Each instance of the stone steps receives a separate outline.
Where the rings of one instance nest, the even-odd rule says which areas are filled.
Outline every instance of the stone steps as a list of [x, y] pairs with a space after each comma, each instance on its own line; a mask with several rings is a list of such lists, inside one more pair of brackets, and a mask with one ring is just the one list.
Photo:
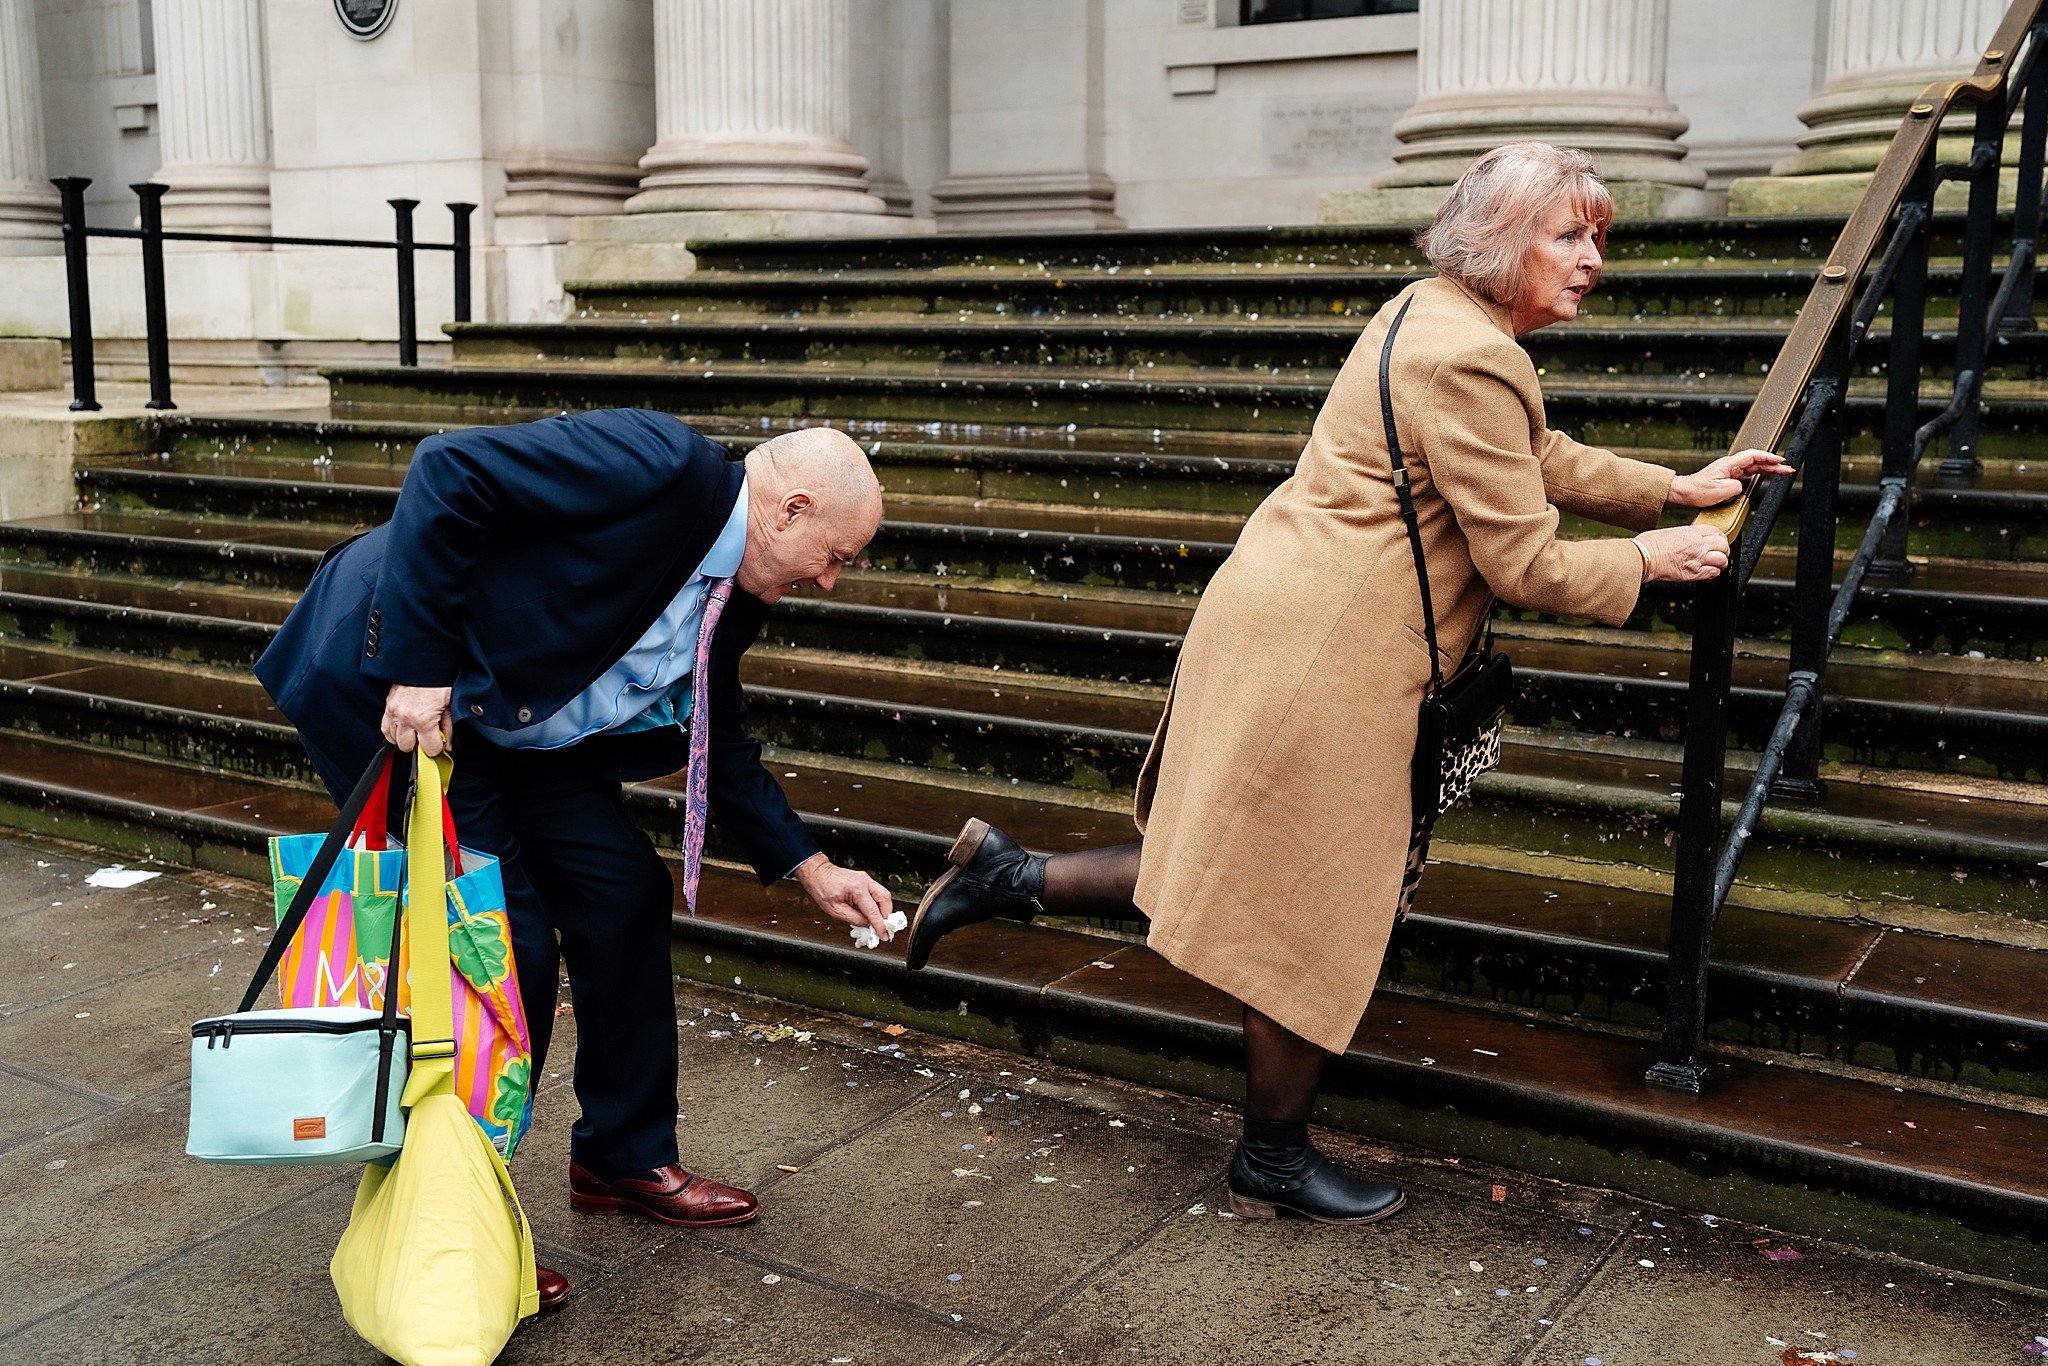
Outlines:
[[[160, 421], [156, 455], [81, 469], [79, 513], [0, 526], [0, 820], [244, 870], [267, 830], [315, 828], [327, 819], [295, 740], [245, 672], [328, 543], [387, 517], [413, 444], [436, 429], [620, 402], [675, 411], [735, 449], [799, 423], [829, 418], [872, 448], [891, 495], [882, 536], [837, 594], [792, 597], [749, 658], [750, 719], [798, 808], [837, 853], [910, 893], [933, 873], [965, 814], [990, 817], [1036, 848], [1080, 848], [1129, 838], [1127, 796], [1194, 601], [1249, 511], [1289, 473], [1327, 381], [1370, 309], [1417, 266], [1400, 231], [1224, 232], [703, 246], [692, 280], [578, 288], [579, 322], [562, 328], [458, 328], [458, 366], [337, 371], [332, 409]], [[1504, 1144], [1537, 1169], [1568, 1150], [1583, 1173], [1626, 1151], [1677, 1181], [1711, 1170], [1731, 1198], [1868, 1201], [1886, 1226], [1978, 1241], [2041, 1226], [2036, 1127], [2048, 1100], [2048, 1011], [2038, 1009], [2048, 822], [2042, 755], [2048, 755], [2048, 466], [2036, 460], [2048, 399], [2030, 335], [2002, 348], [1974, 487], [1947, 489], [1923, 471], [1908, 583], [1867, 591], [1831, 676], [1824, 803], [1769, 808], [1718, 936], [1711, 994], [1712, 1089], [1695, 1101], [1641, 1085], [1661, 1001], [1689, 597], [1658, 589], [1622, 632], [1518, 616], [1503, 625], [1522, 680], [1503, 767], [1442, 824], [1418, 913], [1398, 933], [1375, 1011], [1331, 1079], [1337, 1109], [1456, 1151]], [[1215, 1088], [1237, 1045], [1227, 1003], [1105, 927], [988, 925], [950, 940], [918, 978], [724, 863], [707, 875], [707, 918], [678, 924], [678, 971], [1044, 1052], [1141, 1079]], [[1838, 224], [1668, 224], [1621, 242], [1584, 325], [1533, 336], [1555, 427], [1686, 467], [1725, 446]], [[1783, 680], [1790, 518], [1745, 602], [1730, 789], [1739, 792]], [[1852, 396], [1845, 518], [1873, 499], [1879, 377], [1862, 376]], [[670, 778], [628, 790], [631, 814], [666, 848], [677, 839], [679, 785]], [[1936, 317], [1956, 278], [1948, 260], [1935, 268]], [[1937, 344], [1922, 406], [1943, 401]]]
[[[1129, 378], [1196, 367], [1226, 375], [1334, 374], [1359, 340], [1359, 321], [1353, 317], [1223, 322], [1192, 318], [1068, 314], [1048, 317], [891, 317], [887, 312], [872, 316], [783, 318], [685, 314], [680, 321], [643, 318], [540, 324], [450, 324], [455, 365], [632, 363], [686, 368], [739, 362], [820, 365], [1093, 367]], [[1628, 320], [1599, 317], [1532, 336], [1525, 343], [1542, 372], [1565, 384], [1575, 376], [1626, 376], [1654, 384], [1708, 377], [1761, 379], [1786, 339], [1790, 321], [1705, 325], [1695, 317]], [[2048, 336], [2027, 332], [2009, 337], [1994, 355], [1993, 379], [2040, 381], [2048, 376]], [[1936, 331], [1922, 345], [1921, 368], [1929, 379], [1953, 379], [1954, 333]], [[1890, 331], [1879, 327], [1859, 361], [1875, 372], [1889, 356]]]
[[[1996, 924], [2036, 918], [2039, 862], [2048, 857], [2048, 804], [2016, 799], [2013, 783], [1968, 772], [1913, 774], [1870, 767], [1870, 759], [1950, 758], [1943, 744], [1989, 746], [2002, 726], [2018, 751], [2037, 755], [2044, 718], [2023, 708], [2038, 695], [2005, 679], [1959, 673], [1939, 702], [1891, 699], [1900, 671], [1842, 668], [1831, 736], [1879, 737], [1893, 748], [1830, 763], [1834, 792], [1825, 810], [1773, 807], [1748, 872], [1748, 886], [1768, 902], [1883, 913], [1931, 900], [1992, 934]], [[1162, 689], [888, 658], [879, 626], [865, 626], [868, 654], [760, 646], [748, 660], [751, 723], [763, 738], [786, 748], [859, 757], [910, 780], [928, 773], [1009, 777], [1076, 794], [1128, 792], [1157, 715]], [[1445, 840], [1551, 862], [1583, 877], [1618, 859], [1637, 869], [1667, 870], [1677, 756], [1670, 743], [1609, 738], [1589, 748], [1525, 723], [1596, 707], [1607, 723], [1631, 714], [1612, 699], [1633, 679], [1649, 685], [1649, 707], [1670, 694], [1650, 659], [1562, 640], [1510, 639], [1523, 678], [1513, 715], [1522, 725], [1501, 772], [1485, 780], [1480, 805], [1447, 818]], [[0, 649], [0, 725], [23, 732], [270, 781], [310, 784], [313, 777], [287, 724], [244, 670], [271, 627], [233, 622], [239, 660], [218, 646], [211, 669], [189, 661], [205, 656], [197, 647], [162, 660], [69, 645], [18, 645]], [[1758, 734], [1765, 724], [1772, 664], [1755, 660], [1742, 680]], [[936, 846], [883, 864], [906, 878], [927, 871], [945, 832], [932, 832]], [[230, 619], [197, 615], [185, 628], [196, 635]], [[770, 640], [803, 639], [802, 627], [776, 629]], [[1858, 860], [1846, 874], [1837, 861], [1847, 852]]]
[[[1147, 269], [988, 268], [935, 271], [883, 267], [864, 270], [706, 273], [675, 281], [586, 283], [576, 286], [576, 321], [643, 319], [681, 323], [693, 317], [789, 320], [853, 316], [1031, 321], [1076, 314], [1131, 319], [1226, 322], [1350, 319], [1355, 328], [1408, 283], [1430, 273], [1425, 265], [1390, 267]], [[1692, 319], [1707, 327], [1736, 320], [1788, 322], [1815, 281], [1820, 255], [1806, 261], [1707, 265], [1611, 263], [1580, 307], [1583, 319]], [[1954, 317], [1960, 288], [1960, 265], [1937, 261], [1929, 269], [1928, 317]]]
[[[714, 418], [723, 426], [736, 420], [931, 423], [987, 428], [1059, 425], [1305, 436], [1327, 391], [1329, 374], [1303, 373], [1255, 379], [1198, 370], [1141, 372], [1135, 376], [1076, 367], [1018, 374], [996, 365], [889, 369], [729, 362], [694, 368], [620, 363], [534, 368], [498, 366], [360, 367], [329, 373], [337, 413], [376, 420], [411, 419], [430, 412], [446, 420], [534, 418], [587, 407], [639, 406]], [[1546, 407], [1551, 424], [1595, 445], [1689, 451], [1723, 450], [1734, 436], [1755, 386], [1716, 379], [1648, 385], [1614, 377], [1546, 387]], [[2048, 436], [2048, 398], [2023, 384], [1987, 393], [1998, 421], [1986, 424], [1979, 447], [1985, 458], [2029, 459]], [[1850, 450], [1873, 451], [1881, 434], [1883, 398], [1879, 381], [1857, 381], [1845, 406]], [[1945, 390], [1924, 386], [1920, 406], [1930, 418], [1946, 400]]]
[[[2040, 1284], [2039, 1240], [2048, 1225], [2048, 1193], [2037, 1158], [2048, 1120], [2030, 1101], [2048, 1033], [2038, 1015], [2012, 1009], [2039, 971], [2030, 955], [1902, 932], [1731, 912], [1714, 993], [1729, 1006], [1720, 1022], [1769, 1041], [1760, 1055], [1734, 1044], [1712, 1055], [1707, 1093], [1687, 1098], [1641, 1085], [1654, 1047], [1628, 1024], [1572, 1028], [1514, 1007], [1518, 994], [1555, 1011], [1569, 992], [1595, 1016], [1644, 1016], [1659, 969], [1655, 906], [1620, 897], [1572, 904], [1569, 883], [1531, 911], [1546, 889], [1444, 867], [1437, 908], [1402, 927], [1380, 995], [1350, 1047], [1329, 1069], [1323, 1116], [1471, 1157], [1513, 1161], [1539, 1175], [1603, 1180], [1664, 1196], [1818, 1237], [1875, 1225], [1895, 1251]], [[858, 951], [789, 887], [760, 888], [741, 870], [713, 863], [704, 874], [701, 919], [678, 916], [674, 960], [678, 974], [921, 1029], [1228, 1100], [1238, 1046], [1233, 1002], [1174, 971], [1144, 947], [1050, 925], [995, 924], [945, 942], [926, 973], [908, 974], [891, 954]], [[0, 812], [10, 823], [260, 877], [264, 839], [319, 826], [332, 811], [312, 794], [32, 742], [0, 731]], [[1495, 1003], [1443, 994], [1451, 984], [1499, 992]], [[2016, 1085], [2003, 1104], [1983, 1083]], [[1449, 965], [1463, 980], [1429, 978]]]
[[[1192, 593], [1228, 553], [1243, 506], [1270, 490], [1290, 466], [1260, 456], [1209, 469], [1199, 457], [947, 447], [926, 452], [916, 438], [881, 441], [877, 459], [893, 489], [927, 490], [892, 498], [888, 522], [868, 562], [907, 574]], [[108, 570], [141, 565], [168, 574], [229, 573], [295, 588], [317, 555], [280, 553], [323, 548], [313, 524], [328, 523], [330, 539], [385, 518], [394, 502], [403, 467], [349, 462], [314, 463], [286, 455], [213, 457], [195, 449], [84, 467], [78, 477], [94, 512], [0, 528], [0, 544], [15, 544], [23, 556]], [[1872, 586], [1848, 638], [1851, 643], [2034, 659], [2048, 647], [2048, 464], [1994, 466], [1985, 486], [1961, 491], [1928, 486], [1917, 497], [1914, 532], [1919, 571], [1904, 584]], [[1763, 560], [1745, 625], [1757, 636], [1782, 635], [1789, 623], [1791, 554], [1774, 549]], [[1845, 552], [1862, 537], [1857, 517], [1875, 498], [1873, 461], [1850, 460], [1837, 542]], [[1687, 626], [1685, 593], [1655, 586], [1645, 594], [1637, 625]], [[1789, 540], [1797, 519], [1784, 517], [1776, 542]], [[1568, 534], [1598, 534], [1601, 529], [1567, 522]], [[1028, 497], [966, 497], [961, 490]]]
[[[1849, 655], [1832, 668], [1828, 739], [1862, 760], [2024, 778], [2039, 773], [2048, 671], [2016, 660], [1997, 670], [1973, 665], [1945, 674]], [[336, 533], [315, 527], [130, 513], [78, 513], [0, 526], [0, 543], [22, 560], [116, 572], [213, 573], [284, 588], [302, 583]], [[1030, 568], [1071, 556], [1119, 570], [1123, 587], [1179, 586], [1183, 562], [1205, 558], [1213, 569], [1228, 545], [1070, 530], [1077, 513], [1037, 513], [1054, 528], [1033, 531], [1019, 509], [899, 508], [934, 520], [893, 515], [871, 559], [892, 569], [1002, 577], [1023, 553]], [[1677, 733], [1686, 656], [1646, 635], [1617, 635], [1603, 643], [1576, 643], [1540, 623], [1512, 623], [1506, 632], [1524, 680], [1515, 714], [1529, 725], [1571, 726], [1596, 719], [1601, 730], [1656, 738]], [[1115, 672], [1159, 682], [1170, 668], [1175, 645], [1164, 631], [1121, 631], [1101, 641], [1099, 627], [1013, 621], [1004, 615], [820, 601], [795, 610], [794, 621], [808, 624], [819, 644], [855, 643], [880, 633], [907, 655], [928, 652], [918, 641], [934, 641], [974, 667], [995, 668], [1042, 643], [1064, 643], [1069, 652], [1101, 644]], [[1751, 744], [1768, 728], [1784, 665], [1760, 649], [1737, 666], [1736, 734]], [[255, 639], [239, 626], [228, 634], [250, 645]]]

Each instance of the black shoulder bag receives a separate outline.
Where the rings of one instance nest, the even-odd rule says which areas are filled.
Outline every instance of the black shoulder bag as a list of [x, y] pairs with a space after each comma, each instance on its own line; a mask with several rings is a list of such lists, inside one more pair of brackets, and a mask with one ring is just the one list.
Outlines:
[[1418, 822], [1441, 814], [1469, 794], [1478, 775], [1499, 765], [1505, 713], [1513, 686], [1509, 657], [1495, 649], [1490, 603], [1481, 635], [1455, 675], [1446, 682], [1441, 671], [1432, 602], [1418, 520], [1392, 408], [1390, 361], [1395, 337], [1410, 305], [1404, 302], [1388, 331], [1380, 362], [1379, 387], [1386, 443], [1392, 467], [1392, 478], [1416, 566], [1431, 669], [1430, 687], [1421, 706], [1411, 781], [1414, 817]]

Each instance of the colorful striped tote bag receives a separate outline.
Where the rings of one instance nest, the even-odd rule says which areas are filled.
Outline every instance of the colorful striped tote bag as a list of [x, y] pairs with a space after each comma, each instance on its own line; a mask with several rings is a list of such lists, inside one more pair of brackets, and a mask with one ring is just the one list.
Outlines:
[[[477, 1123], [505, 1157], [511, 1156], [531, 1122], [533, 1086], [530, 1035], [519, 992], [499, 866], [495, 857], [459, 846], [451, 814], [444, 807], [442, 825], [452, 859], [446, 895], [456, 1047], [454, 1087]], [[362, 817], [281, 961], [277, 975], [282, 1003], [287, 1008], [346, 1005], [381, 1010], [389, 977], [387, 955], [406, 871], [406, 851], [389, 833], [390, 785], [395, 753], [388, 745], [376, 760], [383, 772]], [[319, 851], [324, 834], [277, 837], [270, 842], [271, 868], [278, 918], [282, 918]], [[409, 989], [400, 985], [400, 1009], [410, 1015]]]

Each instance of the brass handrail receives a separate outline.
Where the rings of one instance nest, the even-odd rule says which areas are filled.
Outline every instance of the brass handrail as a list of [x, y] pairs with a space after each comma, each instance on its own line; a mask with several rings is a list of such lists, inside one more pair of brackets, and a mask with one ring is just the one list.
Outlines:
[[[1851, 306], [1856, 286], [1892, 220], [1914, 174], [1953, 108], [1979, 106], [2004, 93], [2010, 58], [2040, 16], [2045, 0], [2014, 0], [1971, 76], [1928, 84], [1912, 104], [1827, 259], [1731, 445], [1731, 453], [1748, 449], [1776, 450], [1793, 421], [1829, 340]], [[1735, 500], [1696, 514], [1693, 524], [1717, 527], [1733, 543], [1743, 530], [1759, 480], [1753, 477]]]

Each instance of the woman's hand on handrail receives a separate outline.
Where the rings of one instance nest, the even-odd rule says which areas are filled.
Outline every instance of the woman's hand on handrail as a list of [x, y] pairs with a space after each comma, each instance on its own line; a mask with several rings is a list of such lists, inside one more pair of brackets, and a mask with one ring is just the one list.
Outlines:
[[1646, 557], [1645, 581], [1693, 582], [1713, 579], [1726, 569], [1730, 556], [1729, 542], [1719, 530], [1709, 526], [1690, 525], [1652, 530], [1638, 534], [1634, 539]]
[[1688, 508], [1712, 508], [1731, 501], [1742, 493], [1745, 480], [1757, 476], [1781, 476], [1793, 474], [1794, 470], [1779, 454], [1758, 449], [1750, 449], [1719, 458], [1694, 474], [1677, 476], [1673, 479], [1668, 500], [1670, 506]]

